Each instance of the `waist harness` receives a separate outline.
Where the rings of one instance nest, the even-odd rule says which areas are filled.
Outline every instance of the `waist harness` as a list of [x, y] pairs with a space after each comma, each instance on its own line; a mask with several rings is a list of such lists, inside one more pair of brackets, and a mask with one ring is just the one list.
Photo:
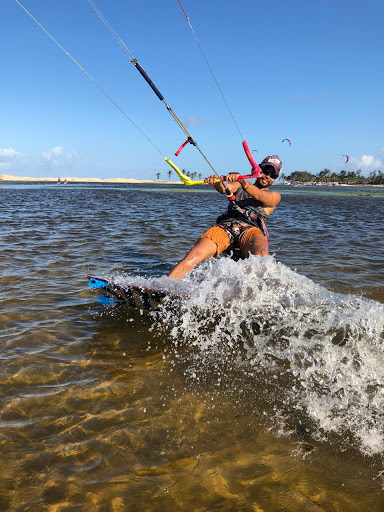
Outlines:
[[242, 208], [237, 205], [239, 207], [232, 211], [228, 211], [224, 214], [220, 215], [216, 220], [216, 224], [220, 224], [231, 219], [244, 221], [253, 226], [257, 227], [263, 234], [268, 240], [269, 236], [264, 219], [262, 215], [257, 213], [250, 207], [246, 207]]

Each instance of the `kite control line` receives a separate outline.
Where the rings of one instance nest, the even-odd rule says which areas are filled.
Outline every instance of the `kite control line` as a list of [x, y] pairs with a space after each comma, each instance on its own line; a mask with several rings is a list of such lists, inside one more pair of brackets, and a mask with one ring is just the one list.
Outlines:
[[130, 122], [147, 140], [160, 154], [160, 155], [164, 156], [160, 150], [149, 138], [129, 116], [98, 83], [87, 72], [74, 58], [71, 54], [69, 54], [53, 36], [40, 24], [38, 20], [34, 18], [32, 14], [21, 4], [19, 0], [15, 0], [16, 2], [24, 11], [49, 37], [53, 41], [72, 61], [80, 70], [104, 95]]
[[[130, 58], [132, 63], [150, 86], [156, 95], [165, 105], [167, 109], [187, 137], [187, 139], [179, 148], [175, 154], [178, 155], [185, 146], [189, 143], [195, 146], [201, 154], [220, 182], [223, 183], [227, 197], [234, 204], [235, 208], [239, 208], [235, 200], [235, 197], [224, 184], [224, 178], [220, 177], [207, 158], [173, 110], [167, 103], [164, 97], [143, 68], [129, 50], [121, 39], [95, 5], [92, 0], [88, 0], [93, 9], [112, 34], [122, 49]], [[161, 152], [136, 124], [130, 118], [126, 113], [105, 91], [56, 40], [32, 15], [21, 3], [19, 0], [14, 0], [26, 13], [51, 39], [73, 62], [85, 75], [120, 111], [163, 157], [164, 156]], [[261, 172], [249, 149], [247, 142], [243, 140], [243, 147], [252, 168], [251, 175], [239, 177], [239, 179], [247, 177], [254, 178], [258, 177]], [[200, 183], [201, 182], [193, 182], [182, 173], [169, 159], [164, 158], [178, 174], [182, 180], [184, 184], [189, 185]]]
[[136, 68], [149, 85], [156, 95], [165, 105], [168, 111], [171, 115], [178, 125], [183, 131], [187, 137], [187, 139], [179, 148], [174, 155], [178, 156], [181, 151], [187, 143], [191, 143], [193, 145], [197, 148], [212, 170], [214, 170], [212, 166], [205, 155], [199, 147], [183, 124], [171, 107], [166, 101], [164, 97], [149, 76], [137, 60], [136, 58], [132, 58], [131, 62]]
[[206, 63], [222, 98], [231, 117], [242, 140], [245, 139], [244, 138], [241, 132], [233, 114], [226, 99], [212, 68], [210, 65], [197, 36], [182, 4], [180, 0], [177, 0], [191, 30], [195, 40]]
[[[178, 156], [184, 147], [189, 143], [195, 146], [219, 180], [223, 181], [201, 149], [178, 117], [147, 73], [110, 24], [96, 6], [92, 0], [88, 0], [89, 3], [98, 16], [111, 33], [119, 45], [128, 56], [133, 64], [151, 88], [161, 102], [162, 101], [165, 105], [167, 110], [187, 137], [187, 139], [178, 149], [174, 156]], [[253, 158], [248, 146], [247, 142], [243, 139], [243, 148], [252, 167], [252, 174], [259, 175], [261, 171], [257, 164]], [[218, 83], [208, 62], [205, 56], [204, 56], [219, 89], [236, 126], [236, 122], [231, 112]], [[235, 202], [235, 196], [230, 192], [228, 188], [224, 185], [227, 197], [231, 201]], [[183, 8], [180, 1], [179, 2], [181, 7], [193, 32], [193, 29]], [[240, 131], [237, 126], [241, 138], [243, 138]], [[202, 51], [200, 44], [198, 43], [201, 50]], [[198, 41], [195, 34], [196, 41]]]
[[[242, 134], [234, 116], [225, 97], [221, 87], [205, 54], [198, 38], [195, 31], [185, 10], [180, 0], [178, 0], [179, 5], [190, 28], [195, 40], [212, 76], [214, 81], [225, 104], [228, 111], [239, 134], [242, 140], [242, 144], [245, 152], [250, 163], [251, 163], [252, 171], [251, 177], [257, 177], [262, 173], [258, 165], [254, 159], [250, 151], [247, 143]], [[183, 146], [181, 146], [176, 154], [176, 157], [181, 150], [188, 141], [186, 141]]]
[[161, 102], [162, 101], [165, 105], [167, 110], [187, 137], [187, 139], [178, 149], [174, 155], [178, 156], [183, 148], [189, 143], [196, 147], [214, 173], [217, 174], [211, 163], [191, 135], [178, 117], [147, 73], [122, 40], [105, 17], [96, 6], [92, 0], [88, 0], [89, 3], [98, 16], [111, 33], [119, 45], [130, 59], [131, 62], [136, 68], [151, 88]]

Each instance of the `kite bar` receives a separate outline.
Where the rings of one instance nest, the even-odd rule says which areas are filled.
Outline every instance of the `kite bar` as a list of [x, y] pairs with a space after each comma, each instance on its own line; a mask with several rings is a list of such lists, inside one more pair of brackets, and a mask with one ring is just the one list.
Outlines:
[[[206, 184], [204, 180], [193, 181], [180, 170], [171, 160], [166, 157], [163, 159], [173, 168], [180, 178], [180, 179], [185, 186], [190, 186], [197, 185]], [[245, 179], [249, 178], [250, 179], [259, 177], [254, 172], [253, 174], [240, 176], [236, 179], [238, 180]], [[224, 181], [226, 179], [222, 180], [218, 178], [217, 177], [216, 182], [217, 183]]]

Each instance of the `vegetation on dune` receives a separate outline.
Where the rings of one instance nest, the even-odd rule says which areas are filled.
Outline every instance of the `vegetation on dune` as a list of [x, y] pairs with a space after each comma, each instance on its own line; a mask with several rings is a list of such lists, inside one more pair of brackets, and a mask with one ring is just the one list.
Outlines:
[[348, 171], [343, 170], [338, 173], [332, 172], [328, 169], [324, 169], [316, 175], [306, 171], [295, 171], [288, 175], [281, 174], [281, 178], [286, 181], [301, 183], [333, 183], [355, 185], [384, 185], [384, 173], [379, 170], [372, 171], [368, 177], [362, 176], [362, 170], [352, 171]]

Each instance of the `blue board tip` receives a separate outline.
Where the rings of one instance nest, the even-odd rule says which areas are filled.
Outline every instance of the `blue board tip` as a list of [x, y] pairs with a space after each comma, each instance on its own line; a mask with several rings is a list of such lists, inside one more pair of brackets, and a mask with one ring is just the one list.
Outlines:
[[90, 277], [88, 282], [88, 286], [94, 288], [104, 288], [108, 283], [108, 281], [106, 280], [101, 279], [93, 277]]
[[107, 305], [115, 304], [117, 301], [109, 297], [104, 296], [100, 296], [98, 299], [98, 302], [102, 304]]

